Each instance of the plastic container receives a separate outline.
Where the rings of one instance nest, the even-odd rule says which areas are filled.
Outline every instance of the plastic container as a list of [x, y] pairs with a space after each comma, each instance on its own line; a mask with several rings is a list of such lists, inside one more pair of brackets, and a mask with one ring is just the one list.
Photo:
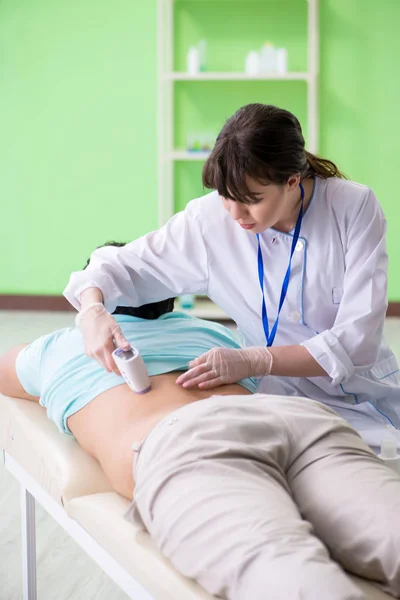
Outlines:
[[180, 306], [181, 308], [186, 310], [191, 309], [193, 309], [195, 305], [195, 296], [191, 294], [186, 294], [179, 297]]
[[277, 48], [275, 53], [276, 71], [277, 73], [281, 75], [285, 75], [288, 71], [288, 53], [286, 48]]
[[260, 54], [256, 51], [250, 51], [246, 57], [245, 64], [245, 73], [250, 76], [256, 76], [260, 74]]
[[190, 152], [200, 152], [201, 150], [201, 134], [193, 132], [190, 132], [187, 137], [187, 150]]
[[212, 134], [207, 132], [200, 135], [201, 151], [210, 153], [212, 150], [214, 146], [215, 142], [215, 136]]
[[266, 42], [261, 49], [260, 56], [260, 60], [261, 72], [265, 74], [274, 73], [276, 70], [276, 51], [274, 45], [270, 42]]
[[397, 443], [395, 438], [390, 434], [386, 434], [382, 441], [381, 452], [378, 456], [386, 465], [390, 467], [400, 475], [400, 455], [397, 450]]
[[215, 135], [210, 132], [206, 132], [200, 133], [190, 132], [187, 137], [186, 149], [190, 152], [211, 152], [214, 146], [215, 142]]
[[198, 47], [194, 46], [189, 48], [187, 55], [187, 70], [190, 75], [197, 75], [200, 71], [200, 52]]

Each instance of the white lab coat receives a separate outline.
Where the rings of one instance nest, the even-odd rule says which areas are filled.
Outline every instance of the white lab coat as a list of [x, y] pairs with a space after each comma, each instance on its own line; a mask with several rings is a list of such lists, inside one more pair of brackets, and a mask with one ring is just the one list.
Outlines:
[[[281, 313], [274, 345], [303, 344], [330, 376], [310, 378], [265, 377], [260, 384], [260, 391], [309, 397], [332, 406], [359, 430], [368, 443], [375, 446], [380, 443], [385, 426], [390, 423], [400, 428], [400, 384], [396, 359], [383, 340], [382, 332], [387, 303], [387, 256], [385, 242], [386, 222], [378, 201], [370, 189], [354, 182], [333, 178], [326, 180], [316, 178], [313, 197], [304, 216], [299, 239], [293, 258], [289, 288]], [[103, 292], [106, 308], [111, 311], [118, 305], [138, 305], [188, 293], [206, 294], [235, 321], [247, 345], [266, 345], [261, 318], [261, 296], [257, 267], [257, 241], [254, 233], [241, 229], [224, 208], [216, 191], [189, 203], [186, 209], [173, 217], [164, 227], [120, 248], [108, 247], [97, 250], [92, 254], [90, 265], [85, 271], [72, 274], [65, 296], [79, 310], [79, 294], [89, 286], [99, 287]], [[293, 232], [285, 233], [270, 229], [260, 235], [265, 271], [265, 292], [270, 328], [275, 320], [282, 284], [288, 261]]]

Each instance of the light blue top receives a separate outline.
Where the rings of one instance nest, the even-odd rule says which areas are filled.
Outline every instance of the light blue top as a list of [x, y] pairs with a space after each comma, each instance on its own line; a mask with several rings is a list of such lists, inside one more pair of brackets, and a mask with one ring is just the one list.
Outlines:
[[[82, 335], [79, 329], [66, 328], [41, 337], [20, 352], [16, 361], [16, 373], [24, 389], [33, 396], [40, 396], [40, 402], [47, 410], [48, 417], [55, 422], [61, 432], [71, 433], [67, 425], [67, 419], [104, 391], [124, 383], [121, 377], [105, 371], [97, 361], [86, 356], [84, 352]], [[176, 371], [184, 371], [188, 369], [188, 363], [214, 347], [241, 348], [231, 331], [219, 324], [195, 318], [184, 313], [174, 312], [163, 315], [158, 320], [148, 320], [125, 315], [114, 315], [128, 341], [137, 347], [144, 360], [150, 376]], [[246, 379], [240, 382], [242, 386], [254, 393], [257, 388], [257, 379]]]

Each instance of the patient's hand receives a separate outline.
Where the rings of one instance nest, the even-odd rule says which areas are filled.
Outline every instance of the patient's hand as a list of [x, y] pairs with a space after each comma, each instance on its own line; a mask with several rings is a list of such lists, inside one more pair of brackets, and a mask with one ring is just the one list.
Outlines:
[[120, 373], [112, 356], [112, 353], [117, 346], [125, 350], [130, 349], [130, 345], [124, 336], [120, 327], [112, 315], [107, 312], [104, 307], [96, 305], [88, 309], [82, 316], [80, 323], [80, 327], [82, 331], [84, 343], [85, 353], [99, 362], [104, 367], [107, 372], [113, 372], [120, 376]]
[[250, 347], [242, 349], [214, 348], [190, 363], [188, 371], [177, 378], [176, 383], [185, 388], [191, 388], [197, 386], [202, 389], [207, 389], [226, 384], [235, 383], [243, 379], [250, 377], [259, 377], [269, 375], [272, 367], [272, 356], [268, 349], [263, 347]]

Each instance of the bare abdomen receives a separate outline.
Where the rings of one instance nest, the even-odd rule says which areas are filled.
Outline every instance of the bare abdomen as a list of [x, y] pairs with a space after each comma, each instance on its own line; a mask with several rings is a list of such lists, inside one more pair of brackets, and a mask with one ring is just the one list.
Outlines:
[[152, 390], [145, 395], [136, 395], [125, 383], [101, 394], [68, 419], [68, 426], [82, 447], [98, 460], [115, 490], [131, 500], [133, 491], [132, 462], [132, 443], [141, 441], [146, 437], [157, 422], [170, 413], [187, 404], [207, 398], [213, 395], [250, 395], [249, 391], [237, 384], [222, 386], [208, 391], [194, 390], [186, 390], [174, 383], [179, 374], [178, 372], [151, 377]]

